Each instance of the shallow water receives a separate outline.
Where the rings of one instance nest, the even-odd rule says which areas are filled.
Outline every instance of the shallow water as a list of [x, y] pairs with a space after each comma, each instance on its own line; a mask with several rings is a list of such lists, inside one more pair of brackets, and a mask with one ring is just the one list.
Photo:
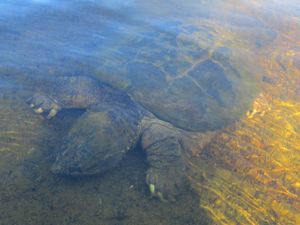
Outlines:
[[[228, 0], [198, 1], [160, 1], [118, 0], [108, 1], [4, 0], [0, 4], [0, 201], [0, 225], [46, 224], [226, 224], [270, 224], [295, 225], [300, 223], [300, 151], [300, 7], [296, 0], [282, 1], [273, 0], [259, 1]], [[83, 112], [74, 110], [64, 110], [49, 122], [33, 113], [23, 100], [35, 93], [37, 83], [55, 82], [59, 76], [92, 76], [117, 88], [125, 90], [134, 99], [160, 118], [189, 131], [191, 138], [190, 148], [185, 153], [191, 190], [184, 192], [176, 203], [165, 203], [151, 197], [145, 182], [147, 166], [144, 153], [139, 148], [127, 155], [118, 167], [102, 175], [77, 179], [55, 176], [49, 170], [66, 134], [74, 122]], [[211, 141], [203, 144], [202, 132], [212, 131], [217, 132]], [[196, 75], [203, 72], [215, 82]]]

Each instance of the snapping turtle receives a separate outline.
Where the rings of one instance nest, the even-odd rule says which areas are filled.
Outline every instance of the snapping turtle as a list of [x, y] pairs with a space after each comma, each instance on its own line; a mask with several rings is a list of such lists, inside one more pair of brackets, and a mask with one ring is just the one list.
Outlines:
[[[63, 108], [83, 108], [87, 111], [78, 119], [69, 132], [52, 168], [53, 173], [69, 175], [89, 175], [101, 173], [117, 165], [124, 155], [139, 143], [145, 151], [149, 165], [146, 180], [152, 194], [162, 199], [173, 200], [185, 183], [185, 165], [182, 153], [185, 147], [183, 136], [191, 132], [204, 132], [219, 129], [233, 122], [246, 111], [255, 93], [256, 79], [241, 72], [231, 63], [231, 52], [229, 48], [223, 47], [212, 47], [214, 40], [214, 34], [204, 27], [188, 26], [176, 23], [166, 25], [147, 29], [134, 37], [125, 39], [106, 51], [99, 53], [103, 58], [95, 72], [89, 76], [62, 76], [38, 85], [36, 93], [28, 102], [35, 112], [44, 114], [49, 119], [55, 116], [58, 111]], [[167, 32], [163, 26], [168, 26]]]

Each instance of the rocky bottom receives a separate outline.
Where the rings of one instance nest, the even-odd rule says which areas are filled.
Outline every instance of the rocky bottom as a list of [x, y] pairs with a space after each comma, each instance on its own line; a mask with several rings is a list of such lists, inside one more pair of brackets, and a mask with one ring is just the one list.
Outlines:
[[[205, 214], [199, 207], [199, 198], [190, 191], [183, 193], [180, 199], [174, 203], [165, 203], [150, 197], [149, 191], [145, 181], [145, 174], [147, 166], [143, 152], [136, 150], [127, 155], [118, 167], [101, 176], [74, 178], [60, 177], [52, 175], [49, 171], [50, 166], [54, 158], [56, 147], [60, 145], [61, 137], [73, 120], [81, 112], [74, 112], [71, 117], [68, 112], [63, 112], [49, 125], [38, 116], [30, 114], [25, 105], [18, 100], [1, 100], [0, 115], [1, 134], [0, 141], [0, 202], [0, 225], [93, 225], [144, 225], [148, 224], [167, 225], [195, 225], [210, 224]], [[24, 136], [29, 131], [30, 135]], [[63, 128], [58, 124], [64, 124]], [[33, 139], [28, 140], [29, 136]]]

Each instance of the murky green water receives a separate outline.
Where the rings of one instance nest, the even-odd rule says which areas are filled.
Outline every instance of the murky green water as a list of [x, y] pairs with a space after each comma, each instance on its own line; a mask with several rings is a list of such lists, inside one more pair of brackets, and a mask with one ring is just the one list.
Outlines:
[[[300, 116], [300, 7], [296, 0], [283, 2], [274, 0], [260, 1], [193, 1], [138, 1], [114, 1], [2, 0], [0, 4], [0, 225], [33, 225], [76, 224], [80, 225], [153, 224], [191, 225], [210, 224], [269, 224], [296, 225], [300, 223], [300, 178], [298, 172], [300, 168]], [[82, 117], [96, 108], [86, 106], [76, 109], [92, 99], [93, 86], [75, 88], [73, 81], [63, 86], [60, 77], [72, 77], [76, 82], [79, 77], [88, 77], [106, 84], [113, 90], [121, 90], [158, 119], [173, 124], [172, 128], [186, 137], [180, 140], [189, 186], [182, 189], [175, 202], [164, 202], [152, 196], [145, 180], [151, 161], [147, 160], [148, 152], [143, 151], [143, 139], [136, 138], [137, 145], [112, 170], [93, 176], [72, 177], [56, 175], [50, 172], [51, 166], [61, 152], [69, 132]], [[47, 93], [50, 97], [62, 102], [69, 98], [73, 105], [66, 107], [50, 120], [34, 112], [25, 101], [37, 92]], [[163, 174], [165, 180], [176, 180], [173, 171]], [[124, 101], [109, 97], [105, 104]], [[71, 97], [80, 89], [79, 99]], [[121, 114], [126, 116], [127, 104]]]

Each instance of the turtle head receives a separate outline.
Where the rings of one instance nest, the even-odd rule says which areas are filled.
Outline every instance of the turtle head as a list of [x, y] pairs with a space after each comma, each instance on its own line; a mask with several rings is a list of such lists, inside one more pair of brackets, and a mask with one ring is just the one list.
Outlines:
[[77, 120], [69, 132], [60, 150], [52, 167], [52, 172], [58, 174], [75, 176], [82, 175], [92, 175], [102, 173], [116, 166], [119, 161], [123, 158], [124, 154], [134, 147], [137, 139], [137, 128], [136, 126], [138, 118], [129, 113], [124, 109], [110, 105], [106, 105], [103, 103], [99, 108], [88, 111]]

